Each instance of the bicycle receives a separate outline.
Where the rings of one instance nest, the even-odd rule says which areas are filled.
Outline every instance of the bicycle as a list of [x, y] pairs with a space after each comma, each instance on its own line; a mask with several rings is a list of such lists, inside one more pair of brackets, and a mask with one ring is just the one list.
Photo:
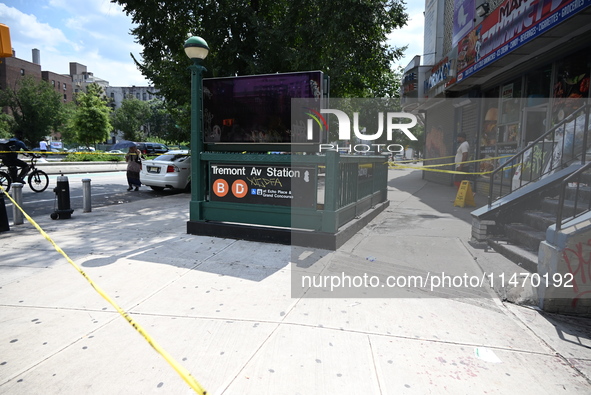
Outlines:
[[[33, 191], [38, 193], [42, 192], [46, 190], [49, 184], [49, 177], [43, 170], [37, 169], [35, 165], [37, 161], [41, 156], [33, 154], [31, 154], [30, 164], [30, 168], [29, 172], [27, 176], [27, 182], [29, 186]], [[10, 167], [7, 165], [8, 171], [3, 171], [1, 168], [5, 166], [3, 162], [0, 165], [0, 185], [8, 192], [11, 186], [14, 181], [10, 175]]]

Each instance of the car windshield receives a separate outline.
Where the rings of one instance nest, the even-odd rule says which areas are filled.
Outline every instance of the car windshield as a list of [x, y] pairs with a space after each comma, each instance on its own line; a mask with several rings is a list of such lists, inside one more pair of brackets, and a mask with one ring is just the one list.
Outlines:
[[189, 156], [185, 154], [164, 154], [159, 156], [154, 159], [156, 161], [164, 161], [173, 162], [183, 160]]

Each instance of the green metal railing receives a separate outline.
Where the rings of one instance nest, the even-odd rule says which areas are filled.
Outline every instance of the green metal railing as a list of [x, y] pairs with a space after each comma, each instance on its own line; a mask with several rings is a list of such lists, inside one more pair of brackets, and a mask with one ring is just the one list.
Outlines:
[[[352, 155], [340, 156], [336, 151], [330, 151], [322, 155], [297, 155], [281, 154], [273, 155], [250, 153], [222, 153], [206, 152], [201, 155], [201, 160], [205, 162], [204, 169], [209, 169], [211, 164], [238, 164], [299, 167], [304, 166], [316, 169], [316, 196], [309, 198], [314, 199], [313, 207], [302, 207], [211, 201], [208, 190], [202, 206], [202, 220], [293, 228], [336, 233], [340, 227], [387, 199], [387, 162], [383, 156], [366, 156]], [[206, 185], [211, 185], [208, 173]], [[201, 220], [195, 217], [190, 220]]]
[[[588, 147], [589, 121], [591, 110], [591, 104], [584, 104], [562, 121], [536, 139], [516, 154], [507, 160], [493, 171], [490, 176], [489, 186], [488, 207], [490, 208], [493, 202], [529, 184], [537, 181], [546, 175], [580, 160], [581, 164], [585, 164]], [[521, 176], [514, 187], [513, 178], [517, 168], [521, 169]], [[582, 141], [578, 138], [577, 131], [581, 137]], [[554, 151], [558, 148], [558, 156]]]

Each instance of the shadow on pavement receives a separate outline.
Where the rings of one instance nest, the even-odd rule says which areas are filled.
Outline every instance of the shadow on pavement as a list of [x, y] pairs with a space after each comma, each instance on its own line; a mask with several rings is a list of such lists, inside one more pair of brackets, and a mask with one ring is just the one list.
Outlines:
[[432, 181], [423, 180], [421, 170], [416, 170], [404, 171], [405, 175], [396, 176], [392, 179], [392, 172], [401, 172], [401, 170], [390, 170], [388, 187], [397, 189], [411, 194], [418, 198], [422, 203], [427, 205], [440, 213], [448, 214], [462, 220], [469, 224], [472, 224], [472, 217], [470, 213], [476, 209], [487, 204], [487, 197], [477, 193], [474, 197], [476, 207], [462, 207], [454, 206], [454, 201], [458, 190], [453, 186], [439, 184]]

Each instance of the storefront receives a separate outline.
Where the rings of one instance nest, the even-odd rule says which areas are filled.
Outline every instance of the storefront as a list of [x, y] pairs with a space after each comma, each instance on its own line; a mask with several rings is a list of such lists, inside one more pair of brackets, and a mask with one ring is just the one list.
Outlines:
[[[543, 134], [571, 113], [589, 97], [589, 81], [591, 74], [591, 12], [591, 1], [564, 0], [551, 3], [541, 1], [525, 3], [519, 9], [512, 7], [510, 1], [503, 2], [461, 40], [455, 50], [457, 54], [457, 73], [445, 86], [445, 99], [459, 104], [454, 111], [455, 133], [462, 131], [466, 133], [471, 147], [471, 158], [481, 161], [474, 163], [474, 173], [484, 173], [493, 169]], [[478, 174], [474, 177], [478, 192], [488, 195], [489, 174]], [[434, 144], [441, 133], [435, 129], [427, 129], [427, 144]], [[446, 153], [453, 155], [453, 147], [447, 143]], [[440, 119], [443, 114], [439, 111], [432, 116]], [[453, 141], [451, 134], [444, 139]]]

